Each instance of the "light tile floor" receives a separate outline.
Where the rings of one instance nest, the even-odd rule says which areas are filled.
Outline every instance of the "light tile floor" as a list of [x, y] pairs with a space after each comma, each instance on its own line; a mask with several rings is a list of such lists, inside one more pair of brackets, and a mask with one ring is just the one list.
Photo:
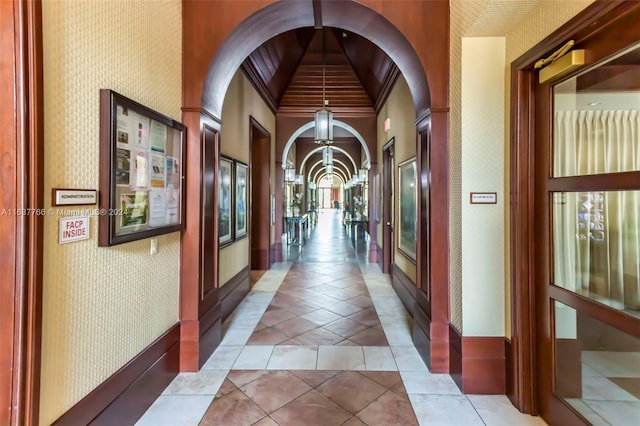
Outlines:
[[430, 373], [413, 345], [411, 334], [412, 320], [391, 286], [390, 280], [377, 266], [357, 257], [349, 240], [338, 223], [338, 214], [321, 213], [318, 227], [303, 249], [291, 254], [291, 262], [277, 264], [260, 276], [250, 293], [224, 323], [222, 342], [199, 373], [180, 373], [136, 424], [158, 426], [219, 425], [305, 425], [430, 425], [545, 425], [542, 419], [520, 414], [505, 396], [462, 395], [450, 376]]

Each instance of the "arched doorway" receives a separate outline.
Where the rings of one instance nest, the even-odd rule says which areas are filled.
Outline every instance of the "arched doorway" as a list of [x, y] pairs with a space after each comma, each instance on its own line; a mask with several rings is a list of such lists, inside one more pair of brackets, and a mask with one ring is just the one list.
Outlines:
[[[235, 72], [246, 57], [265, 41], [282, 32], [301, 27], [332, 27], [348, 30], [368, 39], [388, 54], [406, 78], [415, 106], [417, 131], [422, 135], [428, 132], [432, 138], [421, 137], [416, 140], [419, 164], [425, 164], [423, 158], [431, 157], [431, 170], [420, 182], [419, 199], [429, 197], [431, 209], [425, 212], [419, 202], [418, 246], [417, 251], [420, 266], [424, 264], [423, 257], [429, 256], [430, 268], [418, 267], [414, 335], [418, 348], [433, 372], [449, 373], [449, 263], [448, 196], [449, 192], [448, 85], [448, 21], [449, 11], [447, 2], [406, 2], [401, 9], [390, 3], [371, 3], [366, 5], [353, 1], [337, 2], [320, 0], [311, 2], [273, 2], [251, 3], [230, 1], [185, 3], [183, 7], [184, 84], [183, 95], [183, 121], [187, 126], [190, 141], [201, 141], [201, 126], [207, 123], [214, 131], [214, 139], [221, 128], [221, 112], [227, 86]], [[198, 273], [204, 261], [201, 250], [203, 239], [213, 237], [200, 233], [201, 202], [200, 171], [197, 167], [189, 167], [187, 179], [187, 229], [183, 236], [181, 287], [181, 318], [183, 326], [181, 353], [181, 370], [194, 371], [207, 354], [200, 343], [203, 336], [220, 336], [220, 317], [216, 313], [218, 298], [215, 281], [206, 293]], [[202, 164], [202, 151], [196, 142], [187, 148], [188, 163], [192, 165]], [[276, 167], [275, 179], [281, 182], [283, 177], [281, 167]], [[437, 253], [427, 253], [427, 247], [438, 247]], [[281, 224], [277, 223], [275, 235], [282, 234]], [[429, 146], [419, 142], [425, 140], [434, 141]], [[282, 197], [276, 184], [276, 198]]]

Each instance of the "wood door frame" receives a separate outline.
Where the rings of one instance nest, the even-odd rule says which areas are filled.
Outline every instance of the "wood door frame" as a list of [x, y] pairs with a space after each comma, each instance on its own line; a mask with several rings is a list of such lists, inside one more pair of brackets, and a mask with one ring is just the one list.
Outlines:
[[[249, 193], [249, 204], [250, 208], [247, 208], [247, 222], [249, 226], [248, 232], [249, 240], [249, 266], [252, 270], [253, 258], [252, 254], [254, 242], [253, 229], [254, 208], [255, 210], [269, 213], [265, 215], [255, 215], [258, 217], [265, 217], [266, 228], [259, 231], [267, 233], [266, 238], [267, 244], [264, 248], [267, 252], [267, 262], [269, 268], [274, 262], [271, 250], [271, 239], [270, 235], [271, 227], [271, 208], [270, 204], [271, 190], [271, 172], [270, 168], [271, 162], [271, 135], [253, 116], [249, 116], [249, 181], [248, 185]], [[266, 198], [261, 205], [254, 205], [254, 196], [257, 191], [254, 191], [253, 180], [254, 174], [259, 170], [264, 170], [265, 166], [269, 177], [268, 182], [269, 190]], [[253, 157], [254, 153], [253, 144], [261, 140], [266, 140], [268, 150], [267, 161], [256, 165]]]
[[18, 215], [16, 211], [44, 209], [44, 157], [43, 120], [44, 108], [42, 38], [42, 6], [39, 0], [3, 3], [0, 15], [1, 42], [6, 61], [0, 72], [0, 85], [6, 89], [0, 92], [4, 105], [13, 104], [13, 109], [4, 108], [0, 114], [0, 122], [9, 136], [0, 141], [0, 208], [9, 210], [0, 227], [0, 250], [3, 254], [0, 264], [4, 272], [0, 278], [0, 333], [3, 350], [0, 356], [0, 423], [10, 425], [39, 424], [42, 316], [43, 214]]
[[382, 147], [383, 159], [382, 192], [383, 196], [382, 211], [383, 240], [382, 255], [382, 271], [387, 274], [391, 274], [391, 265], [393, 264], [395, 251], [393, 225], [393, 220], [394, 212], [392, 206], [387, 201], [385, 204], [385, 197], [390, 191], [392, 195], [392, 200], [395, 195], [394, 180], [394, 172], [395, 164], [393, 160], [394, 154], [395, 137], [393, 137]]
[[[536, 226], [542, 225], [535, 219], [536, 139], [548, 135], [541, 135], [542, 131], [536, 124], [536, 99], [537, 71], [532, 68], [535, 61], [552, 53], [570, 39], [575, 40], [577, 49], [587, 42], [601, 51], [605, 47], [592, 40], [594, 36], [606, 30], [611, 31], [611, 25], [621, 21], [631, 12], [640, 8], [640, 2], [620, 2], [596, 1], [511, 64], [511, 87], [510, 176], [511, 198], [510, 220], [511, 300], [511, 350], [512, 368], [509, 376], [513, 382], [507, 384], [509, 398], [520, 411], [537, 416], [541, 411], [537, 371], [541, 368], [538, 364], [539, 342], [538, 335], [550, 326], [548, 318], [539, 318], [540, 301], [537, 297], [536, 284], [536, 273], [537, 261], [535, 252], [536, 242]], [[629, 40], [626, 34], [618, 38], [617, 43], [621, 46]], [[591, 57], [592, 62], [599, 60], [596, 54]], [[612, 44], [608, 44], [607, 49], [616, 48]], [[542, 321], [542, 327], [536, 327]]]

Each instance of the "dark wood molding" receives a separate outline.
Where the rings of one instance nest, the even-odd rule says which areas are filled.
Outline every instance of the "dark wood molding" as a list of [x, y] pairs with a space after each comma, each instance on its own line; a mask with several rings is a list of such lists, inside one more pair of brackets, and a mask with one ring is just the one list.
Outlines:
[[221, 341], [222, 333], [221, 331], [222, 327], [222, 303], [218, 302], [200, 317], [198, 323], [199, 335], [198, 356], [197, 361], [199, 370], [203, 366], [218, 346]]
[[0, 278], [0, 345], [4, 348], [0, 360], [0, 424], [10, 425], [39, 424], [42, 315], [43, 215], [18, 215], [17, 211], [44, 209], [44, 162], [43, 113], [42, 4], [37, 0], [18, 2], [3, 2], [0, 6], [0, 49], [3, 53], [3, 66], [0, 70], [0, 98], [4, 107], [0, 112], [0, 124], [5, 136], [0, 142], [0, 210], [8, 209], [0, 223], [0, 269], [4, 272]]
[[394, 263], [392, 266], [392, 286], [404, 305], [408, 312], [413, 316], [413, 312], [416, 299], [416, 284], [402, 271], [398, 265]]
[[265, 83], [262, 79], [257, 71], [253, 62], [248, 59], [243, 62], [241, 68], [247, 78], [251, 83], [262, 99], [275, 116], [279, 106], [277, 100], [272, 95]]
[[449, 332], [450, 370], [450, 374], [458, 387], [464, 393], [463, 379], [462, 348], [462, 335], [453, 324], [449, 324]]
[[[615, 9], [621, 7], [621, 1], [614, 1], [598, 0], [586, 8], [565, 24], [526, 52], [512, 63], [512, 68], [523, 70], [532, 66], [536, 61], [558, 49], [563, 44], [573, 38], [578, 43], [589, 37], [594, 33], [601, 30], [603, 26], [611, 21], [611, 16], [605, 20], [601, 19]], [[619, 12], [623, 12], [620, 8]]]
[[580, 339], [565, 339], [559, 338], [555, 340], [556, 355], [556, 370], [557, 372], [554, 391], [560, 398], [576, 398], [580, 399], [583, 397], [582, 376], [582, 363], [574, 361], [582, 358], [582, 345]]
[[557, 192], [574, 191], [614, 191], [637, 190], [640, 179], [640, 171], [632, 172], [610, 173], [585, 176], [575, 176], [567, 177], [549, 178], [547, 182], [547, 188], [551, 191]]
[[506, 350], [505, 337], [463, 337], [454, 326], [449, 325], [449, 338], [451, 367], [450, 374], [462, 392], [466, 394], [506, 394]]
[[221, 318], [223, 322], [239, 304], [250, 291], [250, 270], [248, 265], [239, 272], [222, 286], [220, 288], [220, 298], [222, 306], [222, 311]]
[[134, 424], [152, 404], [178, 373], [179, 363], [180, 328], [178, 323], [172, 327], [144, 350], [112, 375], [54, 422], [53, 426], [96, 425]]
[[[539, 59], [548, 55], [569, 40], [575, 40], [575, 48], [588, 50], [591, 65], [636, 42], [640, 37], [637, 23], [640, 18], [640, 3], [632, 1], [622, 2], [596, 1], [564, 25], [513, 62], [511, 66], [511, 197], [510, 204], [512, 329], [509, 363], [513, 367], [508, 375], [507, 394], [516, 407], [523, 412], [536, 415], [539, 411], [550, 424], [568, 424], [578, 421], [574, 413], [553, 394], [553, 343], [551, 339], [551, 298], [567, 298], [588, 310], [590, 302], [578, 296], [559, 291], [549, 285], [549, 262], [547, 253], [549, 241], [549, 219], [545, 216], [548, 209], [548, 192], [553, 189], [573, 191], [601, 186], [608, 188], [630, 188], [629, 182], [638, 174], [626, 174], [619, 183], [613, 178], [590, 177], [549, 179], [549, 144], [550, 126], [543, 117], [551, 117], [550, 86], [537, 84], [537, 75], [532, 66]], [[570, 78], [582, 70], [577, 70], [564, 78]]]
[[214, 115], [205, 109], [198, 107], [182, 107], [181, 109], [183, 113], [195, 113], [200, 114], [206, 117], [207, 119], [217, 123], [217, 126], [209, 124], [211, 128], [215, 126], [217, 131], [219, 129], [217, 127], [222, 125], [222, 119]]
[[271, 160], [271, 153], [273, 142], [270, 132], [252, 116], [249, 116], [249, 176], [247, 221], [249, 225], [247, 233], [250, 237], [249, 252], [249, 265], [251, 269], [260, 270], [267, 270], [273, 262], [270, 251], [272, 222], [271, 221], [271, 195], [272, 191]]
[[270, 257], [274, 263], [277, 262], [282, 262], [283, 260], [283, 254], [282, 243], [280, 242], [276, 242], [271, 245], [270, 250], [271, 254]]
[[379, 97], [376, 100], [374, 107], [376, 114], [378, 114], [386, 102], [394, 87], [397, 80], [401, 73], [397, 66], [393, 63], [386, 75], [382, 85]]
[[505, 350], [505, 337], [482, 337], [462, 337], [462, 372], [463, 392], [466, 394], [505, 394], [506, 386], [506, 373], [505, 369], [506, 361], [504, 350]]
[[[331, 110], [334, 114], [334, 118], [353, 117], [366, 117], [375, 116], [375, 110], [371, 107], [332, 107]], [[283, 116], [296, 117], [305, 117], [311, 119], [313, 115], [318, 108], [310, 107], [297, 107], [279, 106], [276, 114]]]
[[515, 386], [514, 370], [513, 361], [513, 351], [511, 339], [505, 338], [505, 393], [508, 398], [513, 402], [514, 398]]
[[534, 106], [533, 86], [535, 82], [534, 72], [524, 72], [512, 66], [511, 77], [511, 122], [510, 183], [511, 191], [510, 208], [511, 298], [511, 335], [513, 391], [509, 396], [514, 406], [523, 412], [534, 415], [538, 414], [537, 395], [537, 382], [535, 372], [537, 368], [536, 345], [535, 296], [535, 268], [533, 256], [534, 224], [533, 208], [534, 190], [533, 176], [534, 172], [534, 143], [531, 132]]
[[[432, 352], [431, 327], [431, 319], [429, 313], [422, 308], [428, 304], [425, 297], [425, 293], [421, 291], [416, 291], [416, 302], [413, 309], [413, 337], [414, 345], [430, 371], [433, 371], [432, 364], [432, 358], [438, 358], [444, 356], [437, 347]], [[446, 357], [450, 357], [447, 353]]]

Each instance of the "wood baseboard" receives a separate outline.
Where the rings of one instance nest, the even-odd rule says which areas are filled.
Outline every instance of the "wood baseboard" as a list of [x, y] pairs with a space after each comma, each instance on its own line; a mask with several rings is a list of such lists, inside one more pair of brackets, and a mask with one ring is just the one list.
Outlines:
[[466, 394], [506, 394], [507, 386], [507, 358], [506, 351], [508, 347], [505, 337], [462, 337], [456, 328], [450, 325], [450, 373], [461, 391]]
[[270, 246], [271, 254], [270, 258], [272, 264], [276, 262], [282, 262], [283, 258], [282, 243], [275, 243]]
[[431, 346], [430, 329], [431, 321], [428, 315], [421, 307], [418, 302], [414, 305], [413, 320], [413, 337], [414, 345], [418, 352], [430, 371], [432, 370], [431, 359]]
[[416, 285], [396, 264], [392, 264], [392, 286], [408, 311], [413, 317], [413, 312], [416, 299]]
[[222, 306], [222, 321], [224, 321], [239, 304], [242, 300], [250, 291], [250, 270], [248, 266], [246, 266], [226, 283], [220, 287], [219, 296]]
[[52, 424], [56, 426], [97, 425], [115, 425], [134, 424], [153, 403], [178, 373], [179, 368], [180, 326], [176, 323], [172, 328], [165, 333], [71, 408]]

